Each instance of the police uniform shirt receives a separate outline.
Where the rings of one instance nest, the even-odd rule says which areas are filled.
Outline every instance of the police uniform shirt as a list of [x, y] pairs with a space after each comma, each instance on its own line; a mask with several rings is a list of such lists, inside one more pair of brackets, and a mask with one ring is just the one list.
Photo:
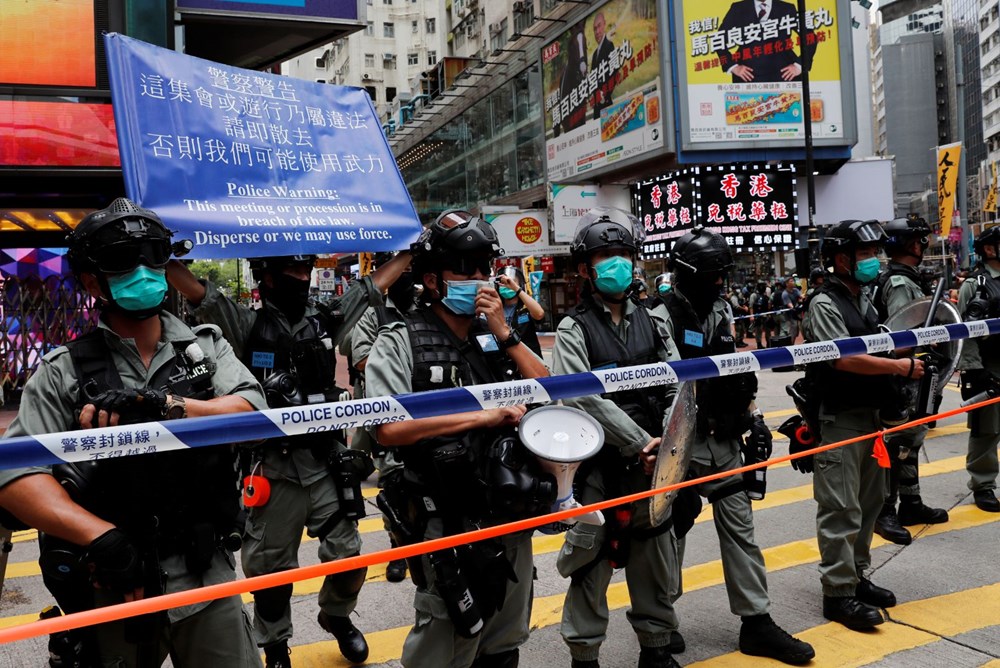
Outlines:
[[[244, 348], [257, 317], [257, 311], [237, 304], [220, 292], [213, 283], [205, 281], [206, 296], [192, 314], [201, 321], [218, 325], [240, 359], [244, 359], [245, 353]], [[264, 472], [269, 477], [278, 477], [305, 485], [314, 483], [328, 475], [329, 471], [325, 462], [320, 461], [307, 449], [293, 448], [286, 457], [276, 448], [264, 448]], [[335, 347], [369, 307], [381, 303], [381, 295], [371, 279], [367, 276], [355, 283], [336, 303], [343, 317], [342, 326], [338, 332], [327, 332]], [[306, 317], [319, 314], [313, 306], [307, 307], [304, 317], [298, 323], [289, 323], [283, 313], [269, 302], [265, 302], [266, 307], [271, 308], [282, 331], [292, 338], [299, 332], [311, 325]]]
[[[985, 369], [1000, 375], [1000, 357], [996, 358], [988, 357], [984, 359], [980, 351], [979, 338], [967, 338], [964, 343], [958, 366], [959, 370]], [[978, 280], [974, 277], [970, 277], [963, 282], [960, 289], [958, 309], [963, 318], [968, 304], [976, 295], [979, 291]], [[1000, 271], [986, 264], [985, 269], [992, 280], [1000, 280]]]
[[[351, 356], [355, 365], [364, 360], [369, 356], [371, 348], [377, 336], [379, 327], [377, 309], [373, 307], [366, 310], [351, 333], [352, 341]], [[391, 299], [387, 297], [385, 301], [386, 309], [393, 315], [401, 315]]]
[[[162, 335], [148, 369], [144, 365], [133, 339], [122, 338], [101, 321], [97, 326], [104, 334], [125, 388], [142, 388], [164, 365], [173, 364], [176, 356], [174, 342], [198, 342], [208, 359], [215, 362], [217, 368], [211, 379], [216, 396], [234, 395], [243, 398], [256, 410], [266, 409], [266, 403], [258, 381], [235, 355], [233, 349], [225, 339], [216, 337], [211, 327], [196, 334], [187, 325], [170, 313], [160, 313]], [[71, 357], [66, 347], [60, 347], [46, 355], [24, 388], [20, 410], [3, 438], [68, 431], [80, 428], [74, 416], [80, 387]], [[168, 575], [165, 594], [234, 580], [235, 573], [216, 557], [208, 570], [196, 576], [187, 573], [183, 555], [175, 555], [161, 560], [161, 566]], [[49, 466], [0, 471], [0, 487], [25, 475], [50, 471]], [[171, 622], [183, 619], [206, 607], [208, 602], [169, 610]]]
[[[564, 400], [563, 404], [585, 411], [596, 419], [604, 428], [606, 442], [618, 448], [623, 456], [636, 456], [652, 438], [662, 434], [650, 435], [640, 427], [615, 403], [598, 395], [592, 395]], [[582, 326], [573, 317], [564, 317], [558, 326], [553, 355], [553, 373], [557, 375], [588, 372], [592, 371], [586, 345], [586, 340]], [[629, 324], [627, 316], [639, 307], [629, 300], [624, 303], [625, 311], [620, 321], [616, 324], [612, 321], [610, 308], [596, 296], [594, 302], [601, 306], [603, 318], [622, 342], [626, 341]], [[679, 360], [680, 356], [662, 316], [653, 311], [649, 314], [658, 330], [657, 335], [666, 341], [666, 348], [658, 347], [660, 360], [665, 362]]]
[[895, 274], [890, 277], [884, 288], [884, 302], [886, 306], [886, 312], [890, 317], [895, 314], [914, 301], [924, 298], [925, 294], [922, 288], [908, 276], [900, 274]]

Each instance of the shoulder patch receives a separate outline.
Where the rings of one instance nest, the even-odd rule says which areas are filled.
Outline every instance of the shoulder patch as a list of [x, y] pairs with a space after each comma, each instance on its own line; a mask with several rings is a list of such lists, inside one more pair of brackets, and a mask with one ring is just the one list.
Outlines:
[[907, 282], [906, 278], [900, 275], [895, 275], [890, 277], [890, 284], [894, 287], [900, 287], [905, 286]]

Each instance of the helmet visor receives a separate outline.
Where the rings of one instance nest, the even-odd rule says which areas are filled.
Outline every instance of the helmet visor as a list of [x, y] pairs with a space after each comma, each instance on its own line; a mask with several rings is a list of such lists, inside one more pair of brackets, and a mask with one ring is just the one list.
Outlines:
[[490, 276], [492, 268], [492, 257], [487, 254], [473, 253], [475, 254], [452, 254], [444, 259], [442, 263], [442, 269], [447, 270], [459, 275], [468, 276], [472, 276], [479, 272], [484, 276]]
[[637, 247], [641, 245], [646, 237], [645, 229], [636, 217], [624, 210], [613, 207], [594, 207], [582, 216], [574, 233], [574, 238], [579, 238], [582, 232], [595, 222], [605, 219], [619, 225], [631, 233]]
[[881, 225], [875, 220], [862, 222], [853, 229], [857, 242], [863, 244], [878, 243], [882, 243], [886, 240], [886, 235]]
[[163, 268], [170, 259], [172, 253], [169, 239], [148, 238], [139, 240], [124, 240], [99, 246], [92, 253], [92, 259], [97, 269], [104, 273], [124, 273], [132, 270], [141, 264], [153, 268]]

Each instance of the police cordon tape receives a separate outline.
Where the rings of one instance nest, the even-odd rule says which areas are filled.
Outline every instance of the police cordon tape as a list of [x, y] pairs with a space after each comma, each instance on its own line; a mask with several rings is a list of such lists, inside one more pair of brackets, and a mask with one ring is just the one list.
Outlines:
[[90, 461], [237, 442], [247, 442], [359, 427], [523, 404], [539, 404], [559, 400], [621, 391], [824, 361], [964, 339], [1000, 334], [1000, 318], [795, 345], [667, 362], [416, 393], [197, 418], [15, 437], [0, 441], [0, 469]]
[[206, 602], [231, 596], [235, 596], [370, 566], [398, 559], [408, 558], [535, 528], [595, 511], [604, 511], [624, 504], [638, 502], [660, 494], [779, 464], [868, 440], [881, 438], [885, 435], [958, 415], [1000, 402], [1000, 396], [973, 405], [947, 411], [892, 427], [796, 453], [670, 485], [553, 513], [468, 532], [314, 565], [118, 604], [0, 629], [0, 645], [45, 635]]
[[791, 312], [798, 310], [798, 307], [789, 307], [780, 309], [738, 316], [734, 316], [733, 320], [749, 319], [771, 315]]

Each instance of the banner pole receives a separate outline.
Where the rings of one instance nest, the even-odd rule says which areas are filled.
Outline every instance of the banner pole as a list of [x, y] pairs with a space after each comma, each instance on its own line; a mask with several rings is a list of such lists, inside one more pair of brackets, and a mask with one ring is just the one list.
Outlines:
[[812, 267], [818, 264], [818, 246], [819, 242], [814, 221], [816, 207], [812, 121], [810, 84], [809, 73], [811, 62], [806, 56], [806, 11], [805, 0], [797, 0], [798, 31], [800, 46], [802, 97], [805, 151], [805, 166], [807, 187], [808, 205], [807, 215], [808, 233], [807, 245], [810, 251], [810, 263]]

